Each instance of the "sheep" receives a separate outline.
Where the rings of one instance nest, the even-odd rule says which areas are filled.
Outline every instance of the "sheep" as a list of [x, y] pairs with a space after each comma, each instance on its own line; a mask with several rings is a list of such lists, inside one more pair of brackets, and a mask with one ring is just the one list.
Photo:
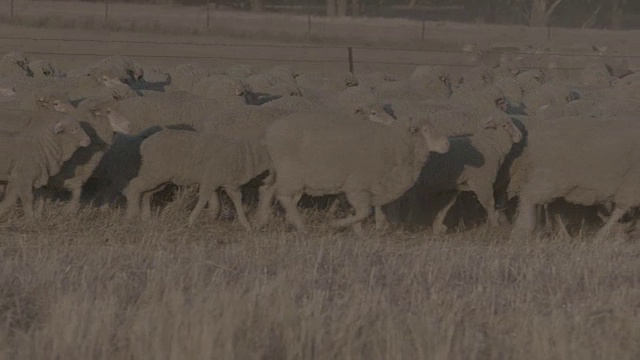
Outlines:
[[519, 85], [523, 95], [526, 95], [530, 92], [542, 85], [546, 80], [545, 74], [542, 70], [538, 69], [532, 69], [521, 72], [517, 75], [516, 79]]
[[452, 92], [450, 77], [449, 73], [444, 69], [440, 67], [422, 66], [415, 69], [407, 81], [386, 82], [376, 87], [375, 92], [381, 101], [388, 101], [388, 99], [401, 97], [418, 101], [433, 99], [447, 99], [451, 96]]
[[294, 70], [286, 66], [276, 66], [266, 72], [250, 75], [244, 81], [255, 93], [278, 97], [289, 96], [302, 96], [301, 92], [296, 83], [295, 77], [297, 76]]
[[[79, 209], [83, 186], [98, 165], [102, 157], [113, 141], [115, 133], [131, 133], [129, 120], [116, 111], [102, 111], [93, 109], [87, 111], [77, 110], [68, 114], [73, 117], [77, 118], [91, 139], [91, 145], [77, 151], [62, 167], [59, 173], [49, 179], [46, 187], [48, 190], [63, 189], [71, 192], [71, 199], [64, 209], [69, 213], [74, 213]], [[44, 202], [39, 205], [44, 206]]]
[[482, 64], [474, 67], [468, 71], [463, 74], [457, 82], [454, 92], [466, 92], [478, 90], [494, 82], [494, 75], [490, 66]]
[[[225, 107], [211, 99], [204, 98], [187, 92], [171, 92], [169, 93], [162, 93], [152, 97], [136, 97], [115, 101], [99, 102], [89, 106], [105, 111], [112, 110], [126, 115], [131, 122], [131, 129], [132, 133], [138, 133], [145, 129], [155, 125], [165, 125], [182, 124], [191, 126], [197, 130], [205, 129], [206, 123], [210, 121], [212, 113], [227, 108], [234, 109], [234, 107]], [[84, 108], [81, 103], [80, 108]]]
[[144, 70], [142, 66], [133, 60], [123, 56], [116, 55], [106, 57], [91, 65], [85, 68], [72, 70], [68, 72], [68, 77], [73, 77], [90, 76], [100, 78], [105, 75], [111, 78], [115, 78], [127, 84], [131, 85], [143, 80], [144, 78]]
[[415, 211], [421, 207], [418, 202], [423, 201], [431, 194], [453, 190], [454, 194], [446, 205], [438, 212], [433, 225], [434, 232], [438, 234], [445, 234], [447, 229], [443, 222], [450, 208], [454, 205], [460, 192], [470, 191], [474, 193], [480, 203], [487, 213], [487, 219], [490, 226], [495, 227], [499, 225], [499, 215], [495, 209], [494, 190], [494, 185], [501, 167], [514, 144], [522, 141], [522, 133], [508, 115], [496, 109], [492, 114], [483, 119], [484, 127], [470, 136], [454, 137], [449, 137], [450, 149], [446, 154], [433, 154], [424, 166], [414, 187], [403, 196], [407, 200], [410, 213]]
[[154, 190], [170, 182], [180, 186], [199, 184], [198, 201], [188, 220], [188, 226], [193, 225], [199, 214], [207, 203], [213, 208], [213, 212], [217, 214], [219, 210], [219, 201], [215, 191], [222, 186], [234, 203], [240, 223], [248, 231], [252, 229], [246, 217], [242, 203], [241, 186], [268, 170], [270, 159], [264, 147], [259, 141], [249, 140], [240, 140], [211, 133], [166, 129], [152, 135], [144, 141], [140, 147], [141, 165], [137, 177], [131, 180], [123, 192], [127, 199], [127, 219], [135, 219], [140, 212], [140, 195], [144, 193], [143, 202], [148, 202]]
[[194, 83], [189, 92], [196, 95], [204, 98], [213, 99], [217, 102], [226, 106], [251, 105], [258, 105], [265, 101], [258, 98], [260, 97], [243, 81], [234, 79], [226, 75], [213, 74], [203, 78], [201, 78], [198, 82]]
[[6, 184], [4, 200], [0, 204], [0, 214], [6, 213], [8, 209], [20, 200], [27, 218], [31, 220], [35, 217], [33, 207], [34, 195], [33, 190], [45, 186], [50, 177], [56, 175], [61, 169], [64, 163], [80, 148], [85, 148], [90, 145], [91, 141], [89, 137], [78, 122], [72, 119], [48, 113], [34, 116], [44, 118], [35, 119], [26, 128], [19, 132], [6, 132], [0, 133], [0, 142], [2, 157], [0, 161], [0, 182]]
[[201, 80], [211, 75], [209, 71], [197, 64], [187, 63], [185, 64], [181, 64], [168, 71], [169, 81], [169, 86], [167, 86], [167, 90], [171, 91], [176, 90], [192, 92], [195, 84]]
[[59, 70], [57, 66], [48, 61], [44, 60], [33, 60], [28, 62], [28, 68], [34, 78], [51, 77], [62, 77], [66, 75], [63, 72]]
[[535, 113], [536, 110], [545, 105], [549, 105], [565, 103], [569, 100], [573, 89], [570, 85], [564, 82], [552, 81], [543, 84], [537, 88], [534, 89], [524, 96], [523, 102], [529, 114]]
[[91, 197], [96, 201], [100, 201], [105, 205], [113, 203], [126, 187], [130, 180], [137, 176], [141, 163], [140, 148], [142, 142], [150, 136], [165, 129], [195, 130], [187, 126], [175, 126], [154, 126], [144, 130], [138, 134], [130, 135], [120, 132], [115, 133], [113, 142], [109, 148], [105, 152], [91, 176], [89, 180], [96, 184], [97, 192]]
[[536, 229], [536, 207], [548, 203], [557, 198], [562, 198], [571, 203], [587, 206], [612, 203], [613, 211], [603, 227], [597, 232], [596, 237], [601, 238], [607, 236], [617, 222], [633, 207], [640, 205], [640, 193], [637, 185], [640, 180], [640, 153], [637, 148], [637, 140], [640, 133], [640, 129], [635, 118], [610, 117], [601, 119], [577, 117], [562, 117], [553, 122], [548, 122], [544, 128], [529, 129], [528, 159], [530, 170], [527, 178], [520, 192], [519, 212], [512, 232], [514, 238], [530, 234]]
[[0, 77], [11, 78], [20, 78], [33, 75], [28, 67], [29, 60], [23, 53], [19, 52], [11, 52], [4, 55], [0, 58]]
[[450, 147], [447, 138], [437, 134], [430, 125], [425, 123], [416, 132], [396, 122], [390, 126], [369, 121], [362, 121], [337, 113], [326, 112], [322, 113], [296, 113], [277, 120], [266, 131], [264, 141], [272, 163], [261, 191], [256, 220], [256, 227], [262, 227], [268, 220], [271, 203], [275, 197], [285, 210], [287, 220], [299, 231], [305, 231], [303, 221], [296, 207], [295, 199], [303, 193], [313, 196], [344, 193], [349, 203], [355, 210], [355, 215], [332, 223], [336, 227], [353, 225], [355, 231], [360, 233], [360, 222], [370, 215], [371, 207], [375, 208], [377, 228], [383, 224], [382, 206], [398, 198], [413, 185], [430, 152], [446, 153]]

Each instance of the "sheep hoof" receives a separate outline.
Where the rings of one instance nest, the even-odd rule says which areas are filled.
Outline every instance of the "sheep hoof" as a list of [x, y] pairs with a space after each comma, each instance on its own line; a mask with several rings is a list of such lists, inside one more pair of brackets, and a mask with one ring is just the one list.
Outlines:
[[446, 235], [448, 229], [446, 225], [442, 224], [435, 224], [433, 227], [433, 231], [434, 235]]

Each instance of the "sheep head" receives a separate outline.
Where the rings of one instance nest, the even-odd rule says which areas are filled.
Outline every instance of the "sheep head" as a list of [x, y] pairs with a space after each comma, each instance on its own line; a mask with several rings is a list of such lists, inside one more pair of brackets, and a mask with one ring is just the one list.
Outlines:
[[513, 143], [518, 143], [523, 139], [523, 135], [519, 128], [514, 123], [510, 116], [502, 112], [495, 112], [490, 114], [484, 123], [484, 128], [487, 129], [501, 130], [506, 131], [509, 135]]

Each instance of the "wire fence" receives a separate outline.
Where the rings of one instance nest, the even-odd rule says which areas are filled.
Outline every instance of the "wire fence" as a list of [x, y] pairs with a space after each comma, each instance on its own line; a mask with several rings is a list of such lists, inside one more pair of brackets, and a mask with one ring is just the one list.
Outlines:
[[[37, 45], [35, 51], [24, 51], [29, 54], [49, 56], [71, 56], [75, 57], [86, 56], [96, 57], [114, 55], [142, 58], [169, 59], [199, 59], [233, 61], [245, 61], [291, 63], [339, 64], [344, 63], [352, 73], [357, 64], [396, 66], [419, 66], [424, 65], [467, 68], [477, 66], [481, 61], [468, 61], [469, 56], [474, 56], [468, 51], [431, 48], [424, 49], [377, 47], [320, 45], [310, 45], [262, 44], [252, 43], [244, 44], [216, 42], [176, 41], [163, 41], [99, 39], [44, 37], [0, 36], [0, 41], [14, 41], [23, 43], [27, 42], [80, 43], [154, 45], [163, 47], [163, 53], [155, 54], [140, 52], [136, 53], [130, 52], [106, 53], [83, 51], [41, 51]], [[601, 54], [543, 53], [539, 54], [516, 51], [508, 51], [490, 50], [481, 53], [486, 54], [504, 54], [518, 56], [585, 58], [601, 57]], [[300, 49], [309, 50], [322, 50], [317, 54], [306, 54], [308, 58], [273, 56], [265, 56], [254, 50], [259, 48], [283, 49], [292, 50]], [[211, 55], [199, 55], [167, 53], [169, 46], [187, 46], [211, 48]], [[228, 55], [221, 54], [215, 48], [223, 48], [245, 49], [248, 56]], [[437, 61], [436, 53], [445, 54], [456, 54], [467, 60], [455, 62], [450, 59]], [[402, 52], [411, 54], [422, 53], [423, 56], [412, 56], [414, 60], [400, 61], [396, 60]], [[640, 54], [614, 54], [607, 57], [617, 58], [640, 59]], [[577, 61], [575, 66], [565, 66], [555, 67], [559, 70], [575, 71], [583, 68]], [[522, 69], [542, 69], [546, 66], [533, 66], [521, 66]], [[332, 50], [333, 54], [328, 54], [326, 50]], [[299, 54], [294, 51], [293, 55]]]

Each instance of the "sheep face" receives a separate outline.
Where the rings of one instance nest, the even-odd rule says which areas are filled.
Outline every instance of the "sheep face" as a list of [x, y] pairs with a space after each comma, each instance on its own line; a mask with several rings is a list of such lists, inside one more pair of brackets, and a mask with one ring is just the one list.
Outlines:
[[54, 125], [53, 130], [54, 134], [65, 138], [66, 141], [67, 137], [72, 144], [76, 144], [80, 147], [87, 147], [92, 143], [90, 138], [78, 122], [70, 119], [64, 119], [59, 121]]
[[484, 129], [493, 129], [506, 131], [509, 135], [513, 143], [519, 143], [522, 139], [523, 136], [520, 130], [514, 123], [508, 115], [504, 114], [500, 114], [496, 113], [489, 116], [489, 118], [484, 124]]
[[438, 153], [443, 154], [448, 152], [450, 147], [449, 141], [447, 137], [440, 134], [429, 124], [424, 124], [418, 129], [414, 128], [411, 132], [419, 131], [423, 137], [429, 150]]

